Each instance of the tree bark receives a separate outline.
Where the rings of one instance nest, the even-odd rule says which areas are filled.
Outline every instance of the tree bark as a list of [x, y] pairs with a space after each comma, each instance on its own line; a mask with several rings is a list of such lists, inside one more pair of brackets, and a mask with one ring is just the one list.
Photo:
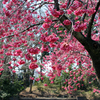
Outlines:
[[[30, 88], [29, 92], [32, 93], [32, 90], [33, 80], [30, 80]], [[31, 76], [33, 77], [34, 73], [34, 71], [33, 69]]]
[[30, 80], [30, 89], [29, 93], [32, 93], [32, 88], [33, 80]]

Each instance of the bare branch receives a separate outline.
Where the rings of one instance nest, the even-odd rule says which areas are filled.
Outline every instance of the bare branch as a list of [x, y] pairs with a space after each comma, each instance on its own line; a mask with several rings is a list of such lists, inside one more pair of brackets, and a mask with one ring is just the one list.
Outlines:
[[100, 4], [100, 0], [99, 1], [96, 6], [95, 9], [96, 11], [92, 16], [88, 26], [87, 38], [90, 38], [91, 40], [91, 31], [94, 20], [96, 14], [99, 8]]

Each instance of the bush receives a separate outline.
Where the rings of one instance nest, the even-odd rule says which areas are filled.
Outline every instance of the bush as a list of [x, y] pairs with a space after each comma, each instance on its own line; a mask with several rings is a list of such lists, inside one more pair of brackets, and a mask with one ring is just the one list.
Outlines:
[[6, 100], [7, 99], [8, 100], [8, 97], [14, 96], [24, 89], [23, 82], [24, 81], [18, 81], [18, 78], [17, 77], [12, 81], [11, 77], [8, 77], [8, 75], [4, 73], [0, 78], [0, 99]]

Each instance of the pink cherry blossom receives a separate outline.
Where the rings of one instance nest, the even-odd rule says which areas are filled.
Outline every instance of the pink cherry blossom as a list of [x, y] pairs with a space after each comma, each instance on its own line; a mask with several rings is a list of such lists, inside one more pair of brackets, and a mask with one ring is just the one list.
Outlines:
[[3, 71], [5, 69], [1, 68], [0, 67], [0, 71]]
[[49, 86], [46, 84], [44, 84], [44, 86]]
[[31, 62], [29, 66], [29, 69], [34, 69], [38, 68], [38, 65], [36, 63], [32, 62]]
[[11, 71], [14, 73], [16, 73], [16, 71], [14, 70]]
[[30, 77], [31, 80], [34, 80], [34, 77]]
[[17, 62], [19, 65], [25, 64], [25, 61], [21, 59]]

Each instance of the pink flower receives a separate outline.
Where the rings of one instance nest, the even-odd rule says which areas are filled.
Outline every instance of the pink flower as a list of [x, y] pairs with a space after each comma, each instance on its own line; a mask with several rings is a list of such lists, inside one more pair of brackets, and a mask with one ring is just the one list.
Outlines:
[[56, 77], [50, 77], [49, 80], [52, 80]]
[[12, 55], [11, 51], [9, 51], [5, 53], [7, 56], [11, 56]]
[[53, 35], [50, 35], [46, 38], [48, 42], [54, 43], [55, 42], [60, 38], [56, 37], [56, 34], [54, 33], [51, 34]]
[[15, 63], [14, 62], [14, 66], [18, 67], [19, 65]]
[[3, 71], [5, 69], [1, 68], [0, 67], [0, 71]]
[[60, 71], [62, 70], [62, 65], [60, 63], [57, 67], [57, 70]]
[[14, 73], [16, 73], [16, 71], [14, 70], [11, 71]]
[[54, 8], [51, 12], [51, 14], [55, 17], [59, 17], [60, 13], [60, 12], [55, 9]]
[[95, 68], [91, 67], [91, 70], [94, 71], [94, 69]]
[[70, 10], [71, 9], [67, 10], [67, 14], [71, 14], [73, 12]]
[[15, 54], [19, 56], [22, 52], [21, 49], [19, 49], [15, 51], [17, 53]]
[[20, 59], [18, 62], [19, 65], [25, 64], [25, 61], [24, 61]]
[[11, 69], [14, 67], [10, 66], [7, 68]]
[[34, 48], [30, 47], [32, 48], [27, 49], [28, 52], [32, 54], [38, 54], [40, 50], [38, 49], [40, 48]]
[[71, 23], [71, 21], [67, 20], [65, 20], [63, 21], [64, 25], [70, 25]]
[[36, 81], [39, 81], [40, 79], [41, 78], [37, 78]]
[[91, 84], [91, 82], [88, 83]]
[[93, 89], [94, 94], [97, 90], [95, 89]]
[[34, 77], [30, 77], [31, 80], [34, 80]]
[[46, 18], [45, 21], [46, 23], [51, 22], [51, 19], [50, 18]]
[[77, 89], [74, 89], [74, 91], [77, 91]]
[[96, 12], [95, 8], [94, 7], [92, 8], [87, 10], [87, 14], [90, 16]]
[[66, 87], [63, 89], [67, 90], [67, 87]]
[[9, 1], [7, 0], [3, 0], [3, 4], [4, 4]]
[[42, 80], [45, 78], [41, 77], [41, 81]]
[[52, 84], [55, 82], [53, 81], [49, 82]]
[[66, 82], [69, 82], [67, 81], [69, 80], [65, 79]]
[[3, 54], [4, 52], [4, 50], [2, 48], [0, 51], [0, 54]]
[[68, 6], [65, 4], [63, 4], [59, 7], [62, 8], [66, 8]]
[[64, 88], [64, 86], [61, 87]]
[[45, 52], [43, 51], [48, 52], [49, 52], [49, 49], [47, 45], [42, 45], [41, 50], [41, 52]]
[[68, 51], [72, 49], [72, 46], [66, 43], [62, 43], [60, 49], [66, 51]]
[[25, 53], [25, 57], [27, 60], [31, 60], [32, 59], [32, 55], [31, 57], [29, 53], [27, 53], [26, 55]]
[[0, 63], [0, 67], [4, 66], [3, 65], [3, 63]]
[[29, 69], [34, 69], [38, 68], [38, 65], [33, 62], [31, 62], [29, 66]]
[[74, 30], [74, 31], [78, 32], [82, 32], [81, 31], [86, 29], [87, 27], [86, 23], [80, 23], [78, 20], [76, 23], [75, 21]]
[[5, 14], [6, 16], [10, 17], [10, 15], [11, 15], [9, 11], [6, 11]]
[[12, 58], [13, 61], [16, 61], [16, 58]]
[[51, 26], [47, 23], [43, 23], [42, 27], [43, 25], [43, 28], [47, 29]]
[[17, 3], [17, 0], [12, 0], [13, 3]]
[[44, 86], [49, 86], [46, 84], [44, 84]]
[[47, 32], [43, 34], [42, 33], [40, 40], [44, 41], [42, 42], [47, 42], [46, 38], [47, 36]]
[[51, 69], [56, 70], [56, 67], [54, 66], [51, 67], [53, 68]]
[[0, 75], [2, 74], [1, 72]]

